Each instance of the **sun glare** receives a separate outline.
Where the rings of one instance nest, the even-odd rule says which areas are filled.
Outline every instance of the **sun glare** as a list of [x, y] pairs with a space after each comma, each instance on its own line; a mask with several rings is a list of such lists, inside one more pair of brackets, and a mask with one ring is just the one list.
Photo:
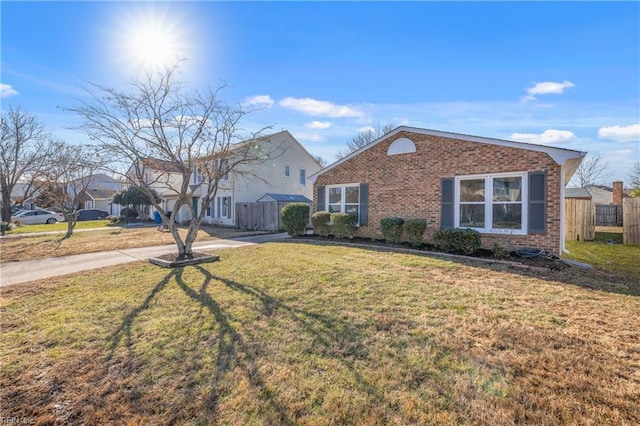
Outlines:
[[114, 53], [117, 58], [118, 67], [128, 75], [134, 75], [142, 70], [152, 71], [170, 66], [182, 59], [189, 60], [192, 48], [189, 42], [188, 25], [179, 15], [166, 9], [161, 10], [157, 8], [143, 8], [135, 10], [127, 9], [118, 18], [118, 24], [114, 27], [116, 40]]

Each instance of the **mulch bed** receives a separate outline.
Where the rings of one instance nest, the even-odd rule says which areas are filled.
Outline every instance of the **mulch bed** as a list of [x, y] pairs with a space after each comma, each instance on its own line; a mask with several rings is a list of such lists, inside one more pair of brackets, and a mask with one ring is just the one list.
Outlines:
[[396, 244], [388, 243], [382, 240], [375, 240], [363, 238], [341, 239], [316, 235], [306, 235], [287, 240], [293, 242], [306, 242], [318, 244], [326, 244], [347, 245], [380, 250], [418, 254], [431, 255], [443, 257], [456, 258], [464, 260], [476, 260], [490, 263], [505, 264], [511, 267], [518, 269], [530, 270], [536, 272], [547, 272], [567, 269], [572, 267], [564, 263], [557, 256], [544, 252], [537, 256], [534, 256], [530, 253], [526, 253], [522, 256], [515, 252], [511, 252], [507, 257], [496, 258], [491, 250], [483, 249], [479, 249], [473, 256], [467, 256], [441, 252], [436, 250], [433, 245], [426, 244], [416, 247], [406, 243], [400, 243]]

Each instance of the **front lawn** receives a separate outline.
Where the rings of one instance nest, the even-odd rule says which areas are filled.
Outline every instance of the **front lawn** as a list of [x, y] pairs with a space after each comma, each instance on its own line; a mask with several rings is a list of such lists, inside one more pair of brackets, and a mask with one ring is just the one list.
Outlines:
[[[107, 226], [103, 230], [87, 232], [74, 232], [70, 239], [60, 240], [64, 233], [51, 235], [22, 235], [18, 238], [6, 238], [0, 239], [0, 263], [33, 260], [71, 255], [132, 248], [171, 244], [176, 244], [169, 231], [158, 232], [157, 227], [137, 227]], [[220, 238], [231, 238], [254, 234], [254, 232], [243, 232], [236, 229], [210, 226], [202, 226], [198, 232], [196, 242], [205, 241]], [[180, 228], [179, 231], [184, 239], [186, 235], [186, 229]]]
[[[53, 232], [53, 231], [62, 233], [66, 232], [68, 226], [66, 222], [58, 222], [53, 224], [40, 224], [16, 226], [6, 232], [6, 235], [26, 234], [44, 232]], [[76, 230], [80, 229], [99, 228], [106, 227], [112, 225], [111, 220], [97, 220], [93, 221], [82, 221], [77, 223], [74, 229]]]
[[372, 250], [287, 243], [273, 243], [218, 252], [221, 262], [171, 270], [138, 263], [3, 289], [0, 304], [2, 311], [0, 396], [4, 415], [51, 424], [311, 424], [621, 424], [640, 424], [640, 298], [588, 289], [556, 280], [562, 275], [529, 276], [502, 269], [403, 254], [383, 253]]

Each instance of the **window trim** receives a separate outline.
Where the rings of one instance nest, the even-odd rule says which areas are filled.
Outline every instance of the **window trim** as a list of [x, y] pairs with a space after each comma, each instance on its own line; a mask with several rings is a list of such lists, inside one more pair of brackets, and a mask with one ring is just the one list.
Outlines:
[[[498, 173], [456, 176], [454, 182], [454, 228], [460, 228], [460, 213], [461, 209], [460, 192], [460, 185], [461, 181], [477, 179], [483, 179], [485, 183], [485, 199], [484, 204], [484, 228], [479, 228], [475, 227], [469, 229], [475, 229], [481, 233], [494, 234], [528, 235], [528, 212], [529, 208], [528, 179], [528, 172], [505, 172], [503, 173]], [[517, 177], [521, 178], [521, 202], [509, 202], [508, 204], [521, 205], [521, 229], [497, 228], [493, 228], [493, 208], [494, 204], [505, 204], [493, 201], [493, 179], [506, 177]]]
[[326, 185], [324, 199], [325, 197], [325, 208], [328, 213], [331, 205], [335, 205], [338, 203], [330, 203], [329, 200], [330, 193], [332, 188], [340, 188], [341, 190], [340, 213], [345, 213], [345, 209], [346, 205], [352, 205], [355, 203], [346, 203], [346, 188], [350, 187], [354, 187], [358, 188], [358, 221], [357, 226], [360, 226], [360, 222], [362, 210], [362, 194], [361, 183], [348, 183], [344, 184], [340, 184]]
[[[232, 196], [218, 196], [216, 203], [216, 218], [221, 219], [232, 219]], [[223, 207], [224, 202], [223, 199], [228, 199], [227, 203], [228, 203], [226, 210], [227, 210], [226, 215], [222, 215], [224, 210]]]

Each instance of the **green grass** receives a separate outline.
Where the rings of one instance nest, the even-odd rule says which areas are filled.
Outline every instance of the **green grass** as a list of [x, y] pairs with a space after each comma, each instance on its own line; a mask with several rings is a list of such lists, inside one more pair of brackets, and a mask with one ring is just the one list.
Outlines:
[[[54, 224], [48, 224], [26, 225], [18, 227], [15, 227], [11, 230], [6, 232], [6, 235], [34, 233], [41, 232], [49, 232], [53, 231], [62, 232], [66, 232], [67, 228], [67, 222], [58, 222]], [[81, 229], [96, 228], [107, 227], [113, 224], [110, 220], [96, 220], [94, 221], [84, 221], [78, 222], [73, 230]]]
[[619, 275], [626, 275], [629, 279], [637, 281], [639, 291], [640, 289], [640, 245], [622, 245], [623, 237], [622, 228], [608, 227], [601, 227], [596, 230], [594, 241], [586, 242], [566, 242], [566, 246], [570, 253], [566, 258], [586, 263], [609, 273]]
[[423, 257], [350, 248], [275, 243], [218, 252], [221, 262], [168, 270], [140, 263], [3, 289], [0, 305], [2, 312], [0, 395], [3, 402], [3, 416], [29, 418], [41, 423], [224, 424], [487, 424], [635, 424], [640, 418], [638, 408], [640, 347], [637, 337], [640, 298], [589, 290], [555, 280], [554, 275], [538, 278], [502, 270]]

